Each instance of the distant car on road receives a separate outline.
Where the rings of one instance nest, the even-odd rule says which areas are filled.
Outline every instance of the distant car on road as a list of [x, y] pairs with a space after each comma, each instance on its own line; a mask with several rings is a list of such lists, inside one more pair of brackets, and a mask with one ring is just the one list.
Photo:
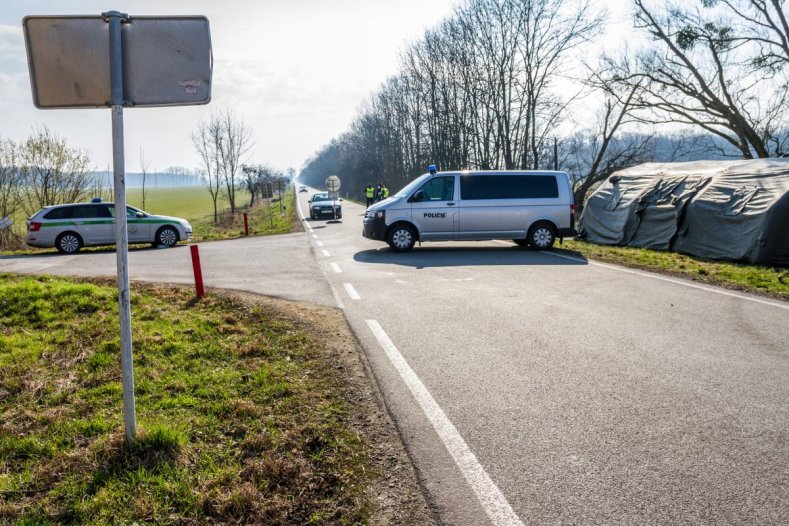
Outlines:
[[[55, 247], [62, 253], [75, 253], [85, 246], [110, 245], [115, 244], [115, 210], [114, 203], [98, 202], [57, 205], [43, 208], [27, 220], [28, 231], [25, 243], [31, 246], [45, 248]], [[153, 215], [131, 206], [127, 206], [128, 243], [150, 243], [156, 246], [174, 246], [177, 242], [189, 239], [192, 235], [192, 227], [187, 220], [176, 217]]]
[[306, 186], [301, 186], [299, 190], [300, 194], [302, 192], [308, 192], [308, 190]]
[[335, 217], [335, 212], [337, 220], [342, 218], [342, 208], [338, 200], [333, 200], [329, 193], [315, 193], [309, 202], [310, 204], [310, 219], [318, 219], [324, 217]]

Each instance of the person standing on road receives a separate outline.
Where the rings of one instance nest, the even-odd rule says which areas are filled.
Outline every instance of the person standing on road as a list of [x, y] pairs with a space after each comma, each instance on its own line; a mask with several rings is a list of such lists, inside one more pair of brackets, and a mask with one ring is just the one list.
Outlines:
[[366, 188], [365, 187], [366, 203], [367, 208], [373, 204], [375, 200], [375, 191], [372, 185], [373, 184], [368, 184]]
[[380, 182], [375, 190], [375, 201], [377, 202], [381, 200], [382, 198], [382, 193], [383, 183]]
[[380, 189], [381, 195], [381, 200], [387, 199], [389, 195], [389, 190], [386, 186], [382, 184], [381, 191]]

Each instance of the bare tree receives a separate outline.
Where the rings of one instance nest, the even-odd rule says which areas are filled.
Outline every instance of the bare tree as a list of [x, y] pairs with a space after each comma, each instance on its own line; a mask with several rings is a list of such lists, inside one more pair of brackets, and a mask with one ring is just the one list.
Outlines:
[[[775, 21], [770, 17], [769, 4], [778, 7], [778, 2], [734, 0], [720, 2], [729, 9], [730, 18], [726, 18], [715, 0], [704, 0], [704, 9], [674, 7], [661, 9], [648, 6], [644, 0], [634, 0], [636, 26], [651, 35], [656, 46], [638, 53], [633, 58], [607, 59], [606, 74], [610, 80], [627, 87], [638, 87], [633, 106], [642, 109], [643, 120], [653, 123], [686, 124], [700, 128], [723, 139], [739, 150], [743, 158], [768, 157], [775, 153], [775, 139], [786, 125], [787, 97], [789, 86], [783, 64], [786, 23], [780, 8]], [[752, 6], [751, 17], [747, 16], [743, 6]], [[771, 30], [775, 40], [768, 37]]]
[[142, 176], [142, 208], [146, 210], [146, 183], [147, 173], [150, 166], [151, 160], [150, 158], [146, 158], [144, 151], [141, 147], [139, 153], [139, 160], [140, 168]]
[[251, 132], [241, 119], [236, 117], [232, 110], [227, 109], [211, 119], [217, 121], [219, 132], [219, 139], [216, 145], [221, 159], [221, 164], [220, 168], [232, 214], [236, 212], [236, 198], [235, 194], [238, 187], [239, 172], [243, 158], [248, 153], [252, 146]]
[[[0, 219], [7, 217], [13, 217], [19, 208], [22, 182], [18, 172], [17, 145], [9, 140], [2, 140], [0, 144]], [[7, 229], [0, 229], [0, 247], [7, 248], [17, 244], [20, 240], [11, 228]]]
[[56, 136], [46, 127], [42, 127], [31, 134], [19, 149], [19, 170], [22, 181], [21, 201], [24, 212], [29, 215], [46, 206], [74, 202], [86, 197], [94, 182], [94, 175], [89, 170], [90, 158], [87, 152], [67, 147], [66, 140]]
[[222, 182], [222, 171], [221, 166], [222, 158], [218, 148], [221, 141], [221, 129], [219, 124], [213, 117], [207, 122], [200, 122], [192, 134], [192, 142], [201, 159], [203, 172], [207, 187], [212, 199], [214, 214], [214, 224], [219, 224], [218, 209], [217, 203]]

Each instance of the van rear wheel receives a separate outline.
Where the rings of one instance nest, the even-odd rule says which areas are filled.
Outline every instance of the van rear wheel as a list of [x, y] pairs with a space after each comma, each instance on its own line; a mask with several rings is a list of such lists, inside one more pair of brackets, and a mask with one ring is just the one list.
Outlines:
[[411, 250], [415, 244], [416, 238], [413, 228], [405, 224], [399, 224], [391, 228], [387, 236], [387, 242], [394, 251], [401, 252], [405, 252]]
[[527, 238], [530, 245], [536, 250], [547, 250], [553, 247], [556, 237], [556, 232], [554, 227], [549, 223], [538, 223], [530, 228]]

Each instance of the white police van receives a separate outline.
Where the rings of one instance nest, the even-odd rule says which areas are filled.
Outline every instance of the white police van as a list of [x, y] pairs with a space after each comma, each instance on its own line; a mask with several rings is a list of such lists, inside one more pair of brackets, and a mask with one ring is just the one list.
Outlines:
[[430, 172], [419, 177], [391, 197], [370, 207], [365, 214], [363, 233], [364, 237], [387, 242], [394, 251], [408, 251], [419, 241], [476, 240], [511, 239], [520, 246], [543, 250], [552, 248], [556, 238], [576, 236], [573, 196], [568, 174], [557, 171], [474, 171], [438, 172], [431, 165]]
[[[98, 198], [89, 203], [76, 203], [46, 207], [36, 213], [27, 220], [28, 231], [25, 242], [31, 246], [45, 248], [56, 247], [61, 253], [74, 253], [84, 246], [107, 245], [115, 244], [115, 208], [113, 203], [102, 202]], [[127, 206], [128, 243], [149, 243], [162, 246], [174, 246], [178, 241], [187, 240], [192, 236], [192, 227], [187, 220], [175, 217], [153, 215], [131, 206]]]

